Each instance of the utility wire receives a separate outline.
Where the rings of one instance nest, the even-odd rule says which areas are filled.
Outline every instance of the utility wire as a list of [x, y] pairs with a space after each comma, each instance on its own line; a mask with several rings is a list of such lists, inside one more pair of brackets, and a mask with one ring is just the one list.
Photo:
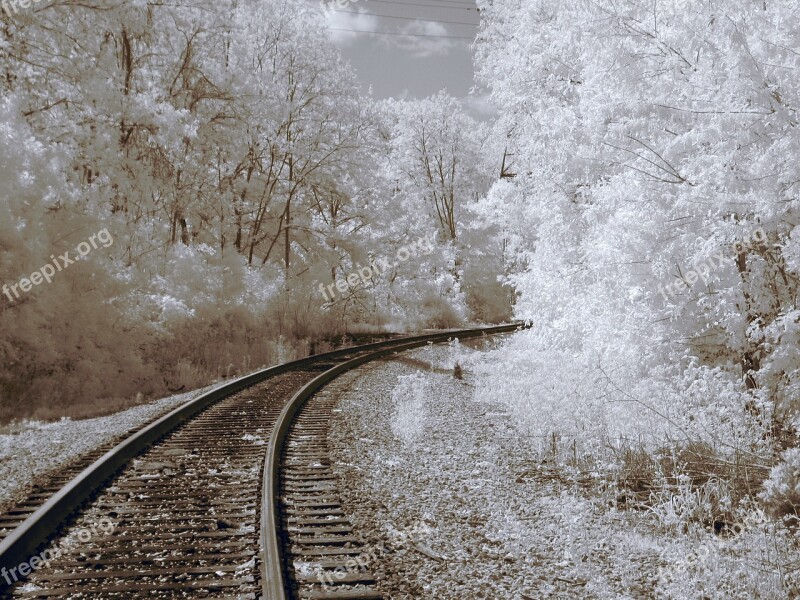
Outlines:
[[334, 9], [336, 12], [354, 14], [359, 15], [372, 16], [380, 18], [400, 19], [414, 21], [422, 21], [447, 24], [478, 26], [478, 23], [460, 22], [440, 20], [415, 18], [411, 17], [404, 17], [385, 15], [381, 15], [370, 13], [361, 13], [363, 12]]
[[334, 28], [326, 27], [325, 29], [333, 31], [341, 31], [361, 33], [375, 35], [406, 36], [415, 37], [438, 38], [455, 39], [474, 40], [474, 37], [458, 36], [435, 35], [427, 34], [396, 33], [390, 32], [378, 32], [340, 28]]
[[471, 8], [472, 7], [439, 6], [427, 4], [404, 2], [398, 2], [391, 0], [367, 0], [370, 2], [390, 4], [398, 6], [418, 6], [435, 9], [448, 10], [455, 10], [478, 11], [477, 7]]

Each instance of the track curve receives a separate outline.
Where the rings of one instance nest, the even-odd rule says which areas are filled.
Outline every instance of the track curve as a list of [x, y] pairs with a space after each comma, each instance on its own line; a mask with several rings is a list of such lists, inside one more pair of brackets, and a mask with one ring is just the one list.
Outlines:
[[[125, 598], [164, 597], [293, 598], [281, 536], [286, 536], [277, 505], [281, 487], [280, 461], [288, 433], [307, 398], [341, 373], [387, 354], [455, 337], [461, 338], [514, 331], [519, 324], [500, 327], [443, 332], [344, 349], [274, 367], [231, 382], [183, 406], [127, 438], [88, 467], [41, 506], [0, 543], [0, 595], [33, 598]], [[59, 538], [71, 522], [73, 528]], [[44, 546], [58, 539], [60, 545]]]

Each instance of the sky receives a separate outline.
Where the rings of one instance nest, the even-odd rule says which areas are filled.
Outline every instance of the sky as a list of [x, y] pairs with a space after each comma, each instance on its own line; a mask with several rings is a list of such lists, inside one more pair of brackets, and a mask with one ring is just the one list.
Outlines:
[[329, 36], [356, 70], [364, 90], [371, 89], [375, 98], [425, 98], [445, 88], [453, 97], [461, 99], [466, 109], [476, 118], [489, 119], [494, 113], [485, 92], [469, 93], [475, 85], [472, 44], [480, 17], [474, 0], [323, 0], [310, 0], [318, 4], [326, 19]]

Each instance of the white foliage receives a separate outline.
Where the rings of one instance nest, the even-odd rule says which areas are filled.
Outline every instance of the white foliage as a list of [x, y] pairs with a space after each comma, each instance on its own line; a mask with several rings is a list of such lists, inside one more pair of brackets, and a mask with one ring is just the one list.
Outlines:
[[508, 138], [517, 178], [497, 184], [488, 196], [483, 215], [497, 214], [496, 222], [506, 229], [519, 259], [508, 279], [521, 294], [516, 315], [533, 321], [535, 330], [498, 353], [498, 367], [519, 377], [490, 392], [508, 402], [538, 437], [557, 432], [599, 451], [622, 440], [654, 447], [671, 439], [700, 439], [723, 451], [735, 447], [763, 452], [773, 426], [793, 419], [800, 407], [796, 401], [798, 362], [795, 337], [798, 283], [794, 225], [798, 213], [800, 136], [797, 117], [800, 88], [798, 83], [800, 28], [788, 16], [800, 8], [796, 0], [743, 4], [731, 1], [653, 4], [574, 0], [559, 5], [533, 0], [482, 4], [484, 19], [478, 50], [481, 73], [502, 113], [495, 132]]
[[391, 428], [395, 435], [407, 445], [416, 443], [424, 433], [427, 416], [426, 399], [428, 395], [426, 388], [428, 384], [423, 374], [418, 373], [399, 377], [399, 382], [392, 392], [392, 398], [394, 409], [391, 421]]

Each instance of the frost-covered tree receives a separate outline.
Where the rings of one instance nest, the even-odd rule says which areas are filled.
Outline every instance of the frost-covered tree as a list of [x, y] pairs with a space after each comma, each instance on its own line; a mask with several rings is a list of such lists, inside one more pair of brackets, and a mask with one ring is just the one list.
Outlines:
[[423, 271], [436, 281], [438, 295], [461, 307], [462, 314], [470, 313], [473, 318], [501, 320], [508, 315], [512, 299], [496, 280], [501, 270], [500, 249], [501, 241], [494, 237], [493, 225], [481, 220], [474, 210], [477, 201], [484, 196], [497, 175], [494, 171], [495, 151], [488, 127], [468, 116], [458, 101], [444, 92], [422, 100], [386, 101], [382, 103], [387, 144], [382, 170], [386, 178], [381, 211], [396, 218], [405, 232], [398, 239], [421, 233], [438, 240], [437, 264], [430, 262]]
[[[313, 7], [282, 0], [234, 0], [161, 3], [138, 1], [120, 3], [90, 2], [38, 5], [12, 15], [2, 12], [0, 62], [6, 136], [2, 143], [8, 174], [0, 188], [0, 207], [8, 213], [0, 249], [0, 275], [11, 284], [50, 255], [106, 228], [115, 242], [24, 302], [3, 296], [2, 318], [11, 325], [0, 334], [5, 368], [0, 406], [7, 417], [17, 405], [35, 412], [52, 389], [60, 406], [84, 401], [85, 413], [94, 411], [99, 398], [109, 399], [108, 410], [141, 392], [146, 395], [196, 385], [307, 351], [312, 340], [352, 326], [405, 328], [459, 322], [466, 314], [458, 280], [463, 275], [455, 236], [469, 230], [466, 208], [488, 185], [479, 151], [480, 129], [460, 112], [442, 113], [453, 101], [441, 96], [429, 106], [446, 119], [435, 126], [430, 141], [431, 176], [423, 187], [397, 194], [395, 172], [387, 173], [391, 152], [404, 147], [405, 132], [374, 99], [360, 95], [354, 74], [324, 34], [322, 16]], [[443, 251], [405, 262], [377, 282], [327, 307], [317, 285], [330, 284], [379, 257], [387, 257], [440, 227]], [[493, 281], [491, 258], [471, 263], [472, 272]], [[20, 142], [17, 170], [11, 165]], [[109, 372], [120, 375], [104, 387]], [[416, 203], [430, 200], [422, 212]]]
[[495, 185], [483, 207], [506, 232], [520, 269], [509, 278], [521, 294], [517, 313], [538, 323], [525, 352], [542, 358], [547, 376], [516, 391], [529, 398], [552, 396], [554, 429], [562, 416], [574, 434], [588, 428], [616, 441], [641, 428], [635, 419], [648, 419], [653, 444], [669, 436], [704, 440], [722, 451], [757, 447], [773, 437], [785, 439], [798, 414], [797, 294], [800, 274], [796, 261], [800, 135], [797, 118], [800, 29], [793, 18], [799, 5], [792, 0], [743, 3], [714, 1], [649, 3], [572, 0], [558, 5], [530, 0], [500, 3], [483, 2], [478, 65], [501, 112], [496, 137], [507, 137], [517, 176]]

